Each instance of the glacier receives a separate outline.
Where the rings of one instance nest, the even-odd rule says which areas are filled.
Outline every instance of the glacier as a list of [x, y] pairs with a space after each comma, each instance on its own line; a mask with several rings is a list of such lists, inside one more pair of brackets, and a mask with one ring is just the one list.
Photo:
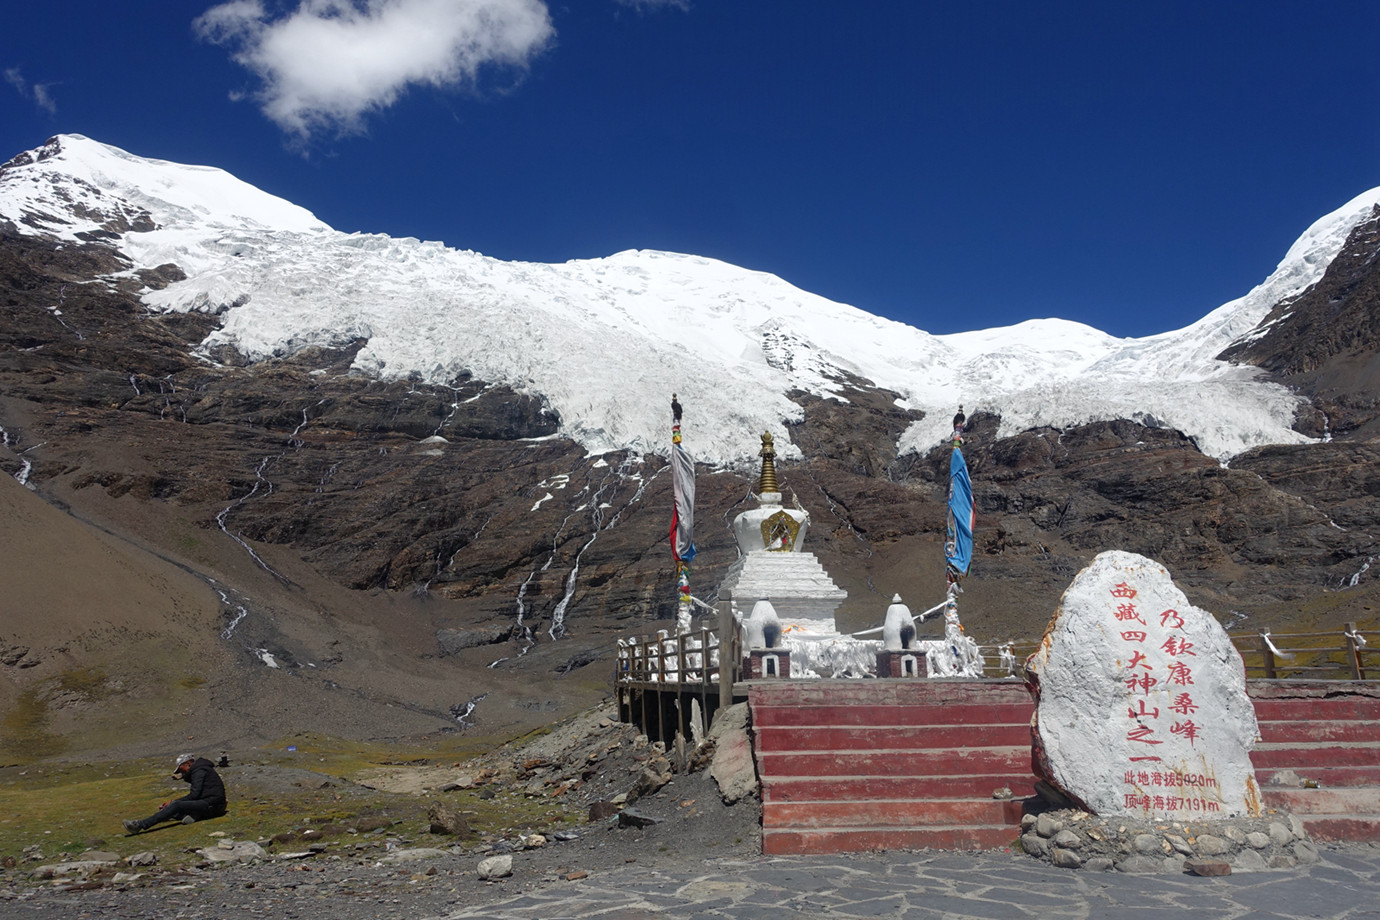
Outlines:
[[[898, 393], [900, 405], [927, 413], [900, 438], [900, 451], [924, 451], [947, 437], [954, 408], [1000, 414], [1002, 436], [1039, 426], [1062, 428], [1104, 419], [1131, 418], [1184, 431], [1203, 453], [1224, 461], [1254, 446], [1308, 441], [1290, 428], [1298, 398], [1251, 367], [1232, 366], [1214, 358], [1229, 344], [1253, 332], [1279, 300], [1299, 294], [1319, 279], [1353, 227], [1380, 199], [1380, 188], [1366, 192], [1309, 226], [1263, 283], [1183, 329], [1142, 338], [1116, 338], [1088, 326], [1058, 319], [1034, 319], [1007, 327], [938, 336], [799, 289], [776, 276], [693, 255], [639, 249], [558, 264], [505, 261], [419, 239], [335, 231], [306, 210], [216, 169], [143, 158], [70, 133], [12, 160], [0, 172], [0, 219], [59, 240], [79, 242], [120, 214], [134, 227], [119, 231], [116, 245], [140, 269], [175, 263], [186, 279], [141, 295], [150, 311], [209, 311], [219, 314], [223, 325], [197, 347], [207, 358], [225, 344], [256, 360], [281, 357], [307, 347], [368, 341], [353, 362], [357, 373], [446, 385], [464, 373], [538, 398], [561, 419], [562, 432], [594, 454], [620, 449], [664, 454], [668, 443], [670, 393], [685, 405], [685, 442], [701, 462], [750, 466], [763, 430], [781, 434], [783, 422], [801, 418], [792, 391], [846, 400], [848, 374]], [[788, 437], [779, 437], [783, 455], [792, 456]]]

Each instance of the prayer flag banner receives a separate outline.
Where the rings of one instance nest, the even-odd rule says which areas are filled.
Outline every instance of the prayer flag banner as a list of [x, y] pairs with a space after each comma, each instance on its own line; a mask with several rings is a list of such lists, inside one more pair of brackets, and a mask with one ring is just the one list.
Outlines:
[[951, 576], [963, 576], [967, 574], [972, 560], [975, 513], [971, 481], [965, 460], [960, 449], [954, 448], [951, 455], [950, 484], [947, 521], [946, 548], [946, 559]]
[[695, 480], [694, 459], [678, 443], [672, 447], [671, 456], [674, 498], [673, 516], [670, 536], [674, 559], [678, 562], [690, 563], [697, 552], [693, 542], [693, 510], [695, 494]]

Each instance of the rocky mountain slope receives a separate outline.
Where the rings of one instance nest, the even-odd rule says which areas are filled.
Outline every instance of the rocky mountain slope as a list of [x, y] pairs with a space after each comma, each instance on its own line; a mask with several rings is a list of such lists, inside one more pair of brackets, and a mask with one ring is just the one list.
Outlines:
[[[591, 453], [579, 420], [523, 386], [458, 369], [437, 380], [361, 370], [369, 329], [261, 354], [224, 334], [236, 311], [150, 308], [198, 266], [131, 258], [130, 247], [157, 222], [128, 199], [99, 211], [72, 181], [70, 211], [100, 229], [64, 235], [32, 209], [0, 225], [0, 495], [6, 511], [0, 617], [4, 757], [98, 746], [139, 751], [261, 743], [305, 729], [372, 739], [436, 731], [497, 738], [584, 706], [607, 691], [614, 638], [670, 625], [675, 594], [667, 541], [672, 493], [664, 456], [634, 446]], [[1147, 411], [1075, 424], [1015, 424], [995, 398], [971, 412], [966, 449], [978, 499], [977, 552], [961, 607], [968, 632], [982, 641], [1035, 640], [1074, 573], [1102, 549], [1121, 548], [1159, 559], [1194, 600], [1237, 629], [1294, 629], [1377, 623], [1373, 558], [1380, 554], [1380, 468], [1373, 443], [1380, 243], [1373, 218], [1347, 229], [1339, 253], [1300, 294], [1270, 306], [1260, 334], [1240, 336], [1224, 356], [1262, 370], [1231, 385], [1292, 387], [1297, 434], [1220, 459], [1202, 452], [1208, 434], [1188, 435]], [[893, 592], [920, 610], [941, 599], [947, 448], [917, 442], [917, 427], [947, 425], [947, 415], [864, 375], [857, 361], [810, 367], [813, 383], [782, 391], [794, 414], [782, 425], [795, 459], [778, 461], [787, 494], [813, 515], [809, 545], [849, 596], [838, 618], [845, 629], [877, 625]], [[751, 501], [752, 463], [729, 458], [698, 470], [694, 593], [707, 599], [735, 556], [730, 520]], [[818, 355], [773, 326], [764, 346], [774, 374]], [[623, 398], [670, 429], [669, 394], [641, 386]], [[687, 446], [721, 420], [683, 392]], [[741, 439], [751, 444], [759, 418], [743, 413]]]

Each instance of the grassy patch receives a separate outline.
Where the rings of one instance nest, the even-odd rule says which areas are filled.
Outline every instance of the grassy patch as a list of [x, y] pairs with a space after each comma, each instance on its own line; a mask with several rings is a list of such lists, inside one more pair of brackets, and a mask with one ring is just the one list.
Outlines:
[[160, 760], [74, 762], [42, 760], [0, 767], [0, 858], [11, 855], [22, 862], [26, 848], [37, 846], [47, 860], [97, 847], [124, 856], [150, 850], [158, 854], [160, 867], [173, 868], [201, 861], [194, 849], [215, 845], [217, 839], [268, 841], [277, 838], [280, 849], [292, 849], [311, 839], [333, 846], [401, 837], [422, 846], [477, 841], [433, 836], [427, 832], [426, 806], [437, 799], [464, 814], [475, 834], [508, 836], [533, 831], [549, 831], [579, 823], [585, 811], [548, 796], [532, 796], [492, 786], [446, 792], [412, 795], [363, 789], [349, 779], [382, 767], [403, 765], [452, 767], [465, 761], [452, 743], [446, 748], [359, 743], [304, 733], [240, 755], [231, 752], [231, 765], [220, 770], [229, 791], [229, 813], [224, 817], [188, 826], [172, 824], [135, 836], [125, 836], [122, 819], [149, 817], [162, 802], [185, 794], [187, 785], [171, 777], [169, 764]]
[[107, 675], [101, 668], [87, 667], [67, 671], [58, 676], [56, 683], [57, 691], [77, 694], [86, 699], [91, 700], [103, 699], [110, 694]]
[[63, 734], [51, 730], [53, 705], [76, 702], [87, 703], [105, 700], [114, 694], [107, 673], [100, 667], [74, 668], [27, 688], [19, 693], [12, 708], [0, 720], [0, 753], [7, 762], [25, 764], [66, 753], [70, 748], [70, 742]]
[[7, 760], [20, 763], [29, 763], [42, 758], [55, 756], [64, 752], [67, 747], [67, 739], [48, 731], [49, 714], [45, 689], [40, 686], [26, 688], [19, 695], [14, 705], [0, 721], [0, 751]]

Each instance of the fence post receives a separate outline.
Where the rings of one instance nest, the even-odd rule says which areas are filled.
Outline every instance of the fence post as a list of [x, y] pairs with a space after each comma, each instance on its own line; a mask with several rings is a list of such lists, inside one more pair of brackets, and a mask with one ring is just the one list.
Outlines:
[[1358, 634], [1356, 622], [1348, 622], [1346, 626], [1347, 630], [1345, 637], [1354, 680], [1365, 680], [1361, 659], [1360, 646], [1356, 638]]
[[725, 710], [732, 705], [734, 672], [733, 651], [733, 636], [735, 631], [730, 598], [721, 594], [718, 599], [719, 661], [719, 708]]
[[1259, 644], [1262, 655], [1265, 674], [1265, 679], [1275, 679], [1276, 675], [1274, 654], [1267, 639], [1262, 634], [1259, 638]]
[[[622, 670], [624, 662], [622, 654], [622, 647], [615, 658], [614, 669], [614, 683], [616, 694], [617, 716], [620, 723], [624, 722], [624, 696], [625, 688]], [[631, 722], [630, 718], [626, 721]]]
[[[709, 681], [710, 650], [709, 645], [709, 629], [702, 623], [701, 627], [699, 661], [700, 693], [701, 719], [705, 721], [708, 717], [707, 698], [707, 692]], [[701, 727], [707, 728], [707, 724]]]

